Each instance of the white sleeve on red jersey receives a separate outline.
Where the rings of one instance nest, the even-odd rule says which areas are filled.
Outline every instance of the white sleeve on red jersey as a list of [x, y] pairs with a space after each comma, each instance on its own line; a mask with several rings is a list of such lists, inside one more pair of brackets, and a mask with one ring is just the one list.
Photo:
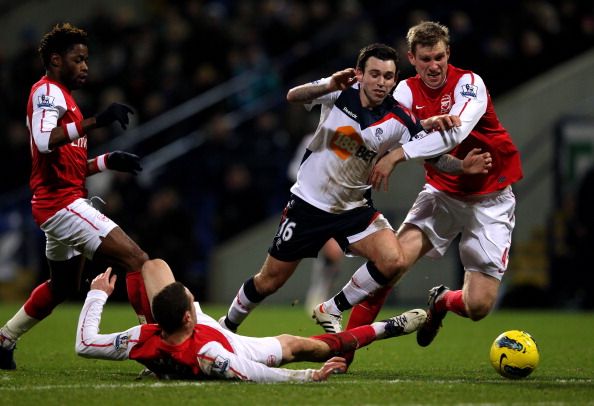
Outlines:
[[399, 82], [393, 92], [393, 98], [398, 101], [399, 104], [411, 110], [412, 110], [412, 101], [413, 99], [412, 92], [405, 79]]
[[104, 291], [98, 290], [91, 290], [88, 293], [79, 317], [76, 336], [75, 346], [75, 350], [78, 355], [88, 358], [93, 358], [113, 360], [125, 360], [129, 358], [129, 354], [132, 348], [139, 339], [141, 331], [141, 326], [136, 326], [122, 332], [107, 334], [99, 334], [99, 326], [101, 319], [102, 310], [108, 296]]
[[484, 82], [480, 76], [474, 73], [465, 73], [460, 79], [456, 85], [454, 93], [454, 103], [449, 114], [459, 116], [462, 123], [458, 130], [460, 142], [467, 137], [485, 113], [487, 109], [488, 101], [488, 93]]
[[488, 96], [485, 84], [480, 76], [473, 73], [468, 73], [463, 75], [455, 86], [454, 99], [454, 103], [449, 113], [451, 115], [458, 115], [461, 121], [461, 126], [447, 131], [435, 131], [404, 145], [403, 149], [407, 160], [414, 159], [426, 159], [438, 156], [449, 151], [458, 145], [467, 137], [486, 111], [488, 102]]
[[49, 148], [49, 141], [52, 129], [57, 127], [59, 118], [63, 116], [67, 110], [66, 102], [61, 89], [52, 83], [47, 86], [43, 85], [38, 87], [32, 95], [32, 108], [31, 127], [30, 129], [34, 143], [40, 153], [48, 153], [52, 151]]
[[204, 345], [199, 351], [197, 355], [201, 371], [207, 375], [215, 378], [234, 379], [257, 382], [280, 382], [295, 381], [304, 382], [313, 381], [314, 369], [297, 370], [275, 367], [271, 367], [239, 356], [225, 349], [222, 344], [212, 341]]

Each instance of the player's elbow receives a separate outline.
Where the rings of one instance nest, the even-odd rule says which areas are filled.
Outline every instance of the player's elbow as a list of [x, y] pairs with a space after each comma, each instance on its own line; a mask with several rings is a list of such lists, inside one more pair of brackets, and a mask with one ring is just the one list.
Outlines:
[[303, 97], [303, 92], [299, 91], [299, 87], [296, 87], [289, 90], [286, 96], [286, 100], [291, 103], [298, 104], [308, 103], [312, 101]]
[[77, 341], [75, 344], [75, 351], [78, 356], [82, 356], [83, 357], [85, 356], [85, 352], [86, 346], [83, 345], [82, 342], [77, 340]]
[[289, 90], [286, 96], [286, 100], [291, 103], [297, 103], [298, 101], [296, 97], [295, 98], [295, 93], [292, 88], [291, 90]]
[[77, 340], [75, 344], [75, 351], [77, 355], [85, 358], [89, 358], [91, 357], [90, 352], [90, 348], [92, 348], [81, 340]]

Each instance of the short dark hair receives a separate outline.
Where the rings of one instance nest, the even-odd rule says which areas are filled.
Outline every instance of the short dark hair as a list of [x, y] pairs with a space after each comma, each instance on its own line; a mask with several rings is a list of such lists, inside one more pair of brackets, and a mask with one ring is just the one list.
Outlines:
[[38, 51], [45, 67], [49, 67], [51, 55], [55, 53], [63, 55], [69, 51], [74, 45], [79, 44], [88, 45], [87, 32], [69, 23], [61, 23], [55, 25], [52, 30], [45, 34], [41, 40]]
[[433, 47], [439, 42], [443, 41], [447, 48], [450, 44], [449, 28], [437, 22], [423, 21], [409, 29], [406, 37], [409, 51], [415, 53], [417, 45]]
[[384, 61], [393, 60], [396, 66], [396, 71], [398, 70], [397, 67], [399, 59], [397, 51], [393, 48], [387, 45], [379, 43], [373, 43], [361, 49], [357, 59], [356, 68], [364, 72], [366, 63], [370, 57], [374, 57]]
[[190, 310], [192, 304], [186, 292], [185, 286], [179, 282], [173, 282], [161, 290], [152, 300], [152, 312], [156, 321], [165, 333], [172, 333], [179, 329], [183, 324], [183, 319], [186, 311]]

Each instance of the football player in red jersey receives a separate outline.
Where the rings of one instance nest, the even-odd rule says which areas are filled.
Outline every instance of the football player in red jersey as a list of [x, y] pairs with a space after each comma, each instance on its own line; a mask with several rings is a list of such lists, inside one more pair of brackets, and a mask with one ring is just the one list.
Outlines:
[[[490, 172], [471, 176], [438, 172], [426, 164], [426, 184], [418, 196], [398, 232], [398, 239], [409, 269], [423, 255], [435, 258], [443, 256], [451, 242], [460, 234], [459, 253], [465, 272], [462, 290], [451, 290], [443, 285], [432, 288], [429, 294], [429, 308], [427, 322], [417, 333], [417, 343], [422, 346], [428, 346], [436, 335], [448, 310], [477, 322], [487, 316], [495, 304], [501, 280], [507, 268], [512, 232], [515, 222], [515, 199], [511, 185], [522, 178], [520, 155], [509, 134], [501, 124], [496, 114], [488, 91], [481, 77], [471, 71], [449, 65], [450, 41], [448, 28], [436, 22], [423, 22], [409, 29], [407, 36], [409, 62], [415, 67], [417, 75], [399, 83], [394, 92], [394, 98], [422, 119], [438, 114], [451, 114], [459, 117], [461, 124], [456, 135], [457, 146], [448, 153], [460, 158], [475, 147], [490, 153], [493, 160]], [[381, 159], [373, 170], [372, 181], [374, 188], [387, 190], [388, 178], [397, 163], [415, 156], [415, 151], [400, 148]], [[347, 328], [370, 323], [374, 319], [390, 289], [386, 289], [353, 308]]]
[[[229, 379], [260, 382], [309, 381], [324, 381], [334, 372], [342, 372], [346, 367], [345, 360], [338, 355], [366, 346], [374, 341], [409, 334], [424, 322], [427, 313], [421, 309], [415, 309], [389, 319], [336, 334], [326, 334], [310, 337], [303, 337], [285, 334], [278, 336], [261, 338], [242, 336], [229, 331], [203, 312], [191, 293], [183, 284], [176, 282], [167, 263], [159, 258], [144, 262], [142, 274], [157, 324], [146, 324], [133, 327], [125, 331], [107, 334], [98, 334], [102, 311], [108, 297], [114, 290], [116, 279], [109, 268], [94, 279], [80, 314], [76, 336], [76, 352], [83, 357], [116, 360], [132, 359], [143, 364], [160, 378], [201, 380], [208, 379]], [[284, 369], [281, 365], [301, 361], [325, 362], [321, 369]]]
[[132, 111], [127, 105], [113, 103], [104, 111], [93, 117], [84, 117], [71, 93], [85, 84], [88, 74], [87, 32], [68, 23], [55, 25], [42, 39], [38, 49], [46, 70], [45, 75], [32, 87], [27, 106], [27, 124], [30, 135], [32, 166], [30, 181], [32, 210], [34, 219], [46, 236], [46, 255], [50, 270], [50, 279], [35, 288], [24, 305], [0, 330], [0, 369], [16, 369], [13, 353], [18, 338], [50, 314], [57, 305], [79, 290], [85, 258], [102, 260], [126, 270], [129, 299], [139, 317], [150, 317], [150, 307], [143, 291], [140, 269], [148, 256], [120, 227], [93, 207], [87, 196], [85, 182], [87, 177], [105, 170], [114, 170], [136, 174], [141, 168], [138, 156], [120, 151], [110, 152], [88, 160], [87, 153], [87, 132], [117, 122], [125, 129]]

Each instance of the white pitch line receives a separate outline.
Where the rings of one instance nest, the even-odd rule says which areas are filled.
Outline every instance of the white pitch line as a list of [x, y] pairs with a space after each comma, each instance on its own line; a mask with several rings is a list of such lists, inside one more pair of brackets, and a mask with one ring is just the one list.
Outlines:
[[61, 389], [108, 389], [131, 388], [136, 388], [140, 387], [145, 388], [164, 388], [175, 387], [198, 386], [202, 386], [207, 384], [206, 382], [198, 381], [183, 381], [179, 382], [171, 382], [163, 383], [165, 382], [143, 383], [107, 384], [87, 385], [75, 384], [53, 385], [31, 386], [25, 386], [21, 385], [17, 387], [0, 387], [0, 392], [5, 391], [31, 391], [35, 390], [39, 391]]
[[[155, 389], [177, 387], [186, 387], [210, 385], [215, 385], [223, 383], [223, 381], [178, 381], [176, 382], [168, 381], [160, 382], [144, 383], [100, 384], [94, 385], [68, 384], [33, 386], [3, 387], [0, 386], [0, 392], [41, 391], [60, 389], [82, 389], [86, 390], [93, 389], [100, 390], [105, 389], [134, 388], [143, 387], [141, 388]], [[581, 379], [531, 380], [521, 380], [522, 384], [534, 384], [538, 385], [550, 383], [565, 384], [592, 385], [593, 381], [592, 379], [585, 378]], [[513, 382], [517, 381], [499, 379], [489, 380], [480, 380], [476, 381], [461, 379], [453, 379], [449, 380], [432, 380], [434, 381], [421, 380], [425, 383], [431, 383], [441, 385], [477, 383], [476, 384]], [[386, 384], [417, 383], [422, 381], [417, 379], [396, 379], [392, 380], [373, 380], [373, 382], [379, 382]], [[342, 380], [336, 381], [332, 380], [328, 382], [333, 385], [350, 385], [364, 383], [359, 380]], [[11, 379], [2, 379], [5, 383]], [[289, 383], [301, 385], [303, 383]], [[369, 379], [364, 382], [370, 383]]]

